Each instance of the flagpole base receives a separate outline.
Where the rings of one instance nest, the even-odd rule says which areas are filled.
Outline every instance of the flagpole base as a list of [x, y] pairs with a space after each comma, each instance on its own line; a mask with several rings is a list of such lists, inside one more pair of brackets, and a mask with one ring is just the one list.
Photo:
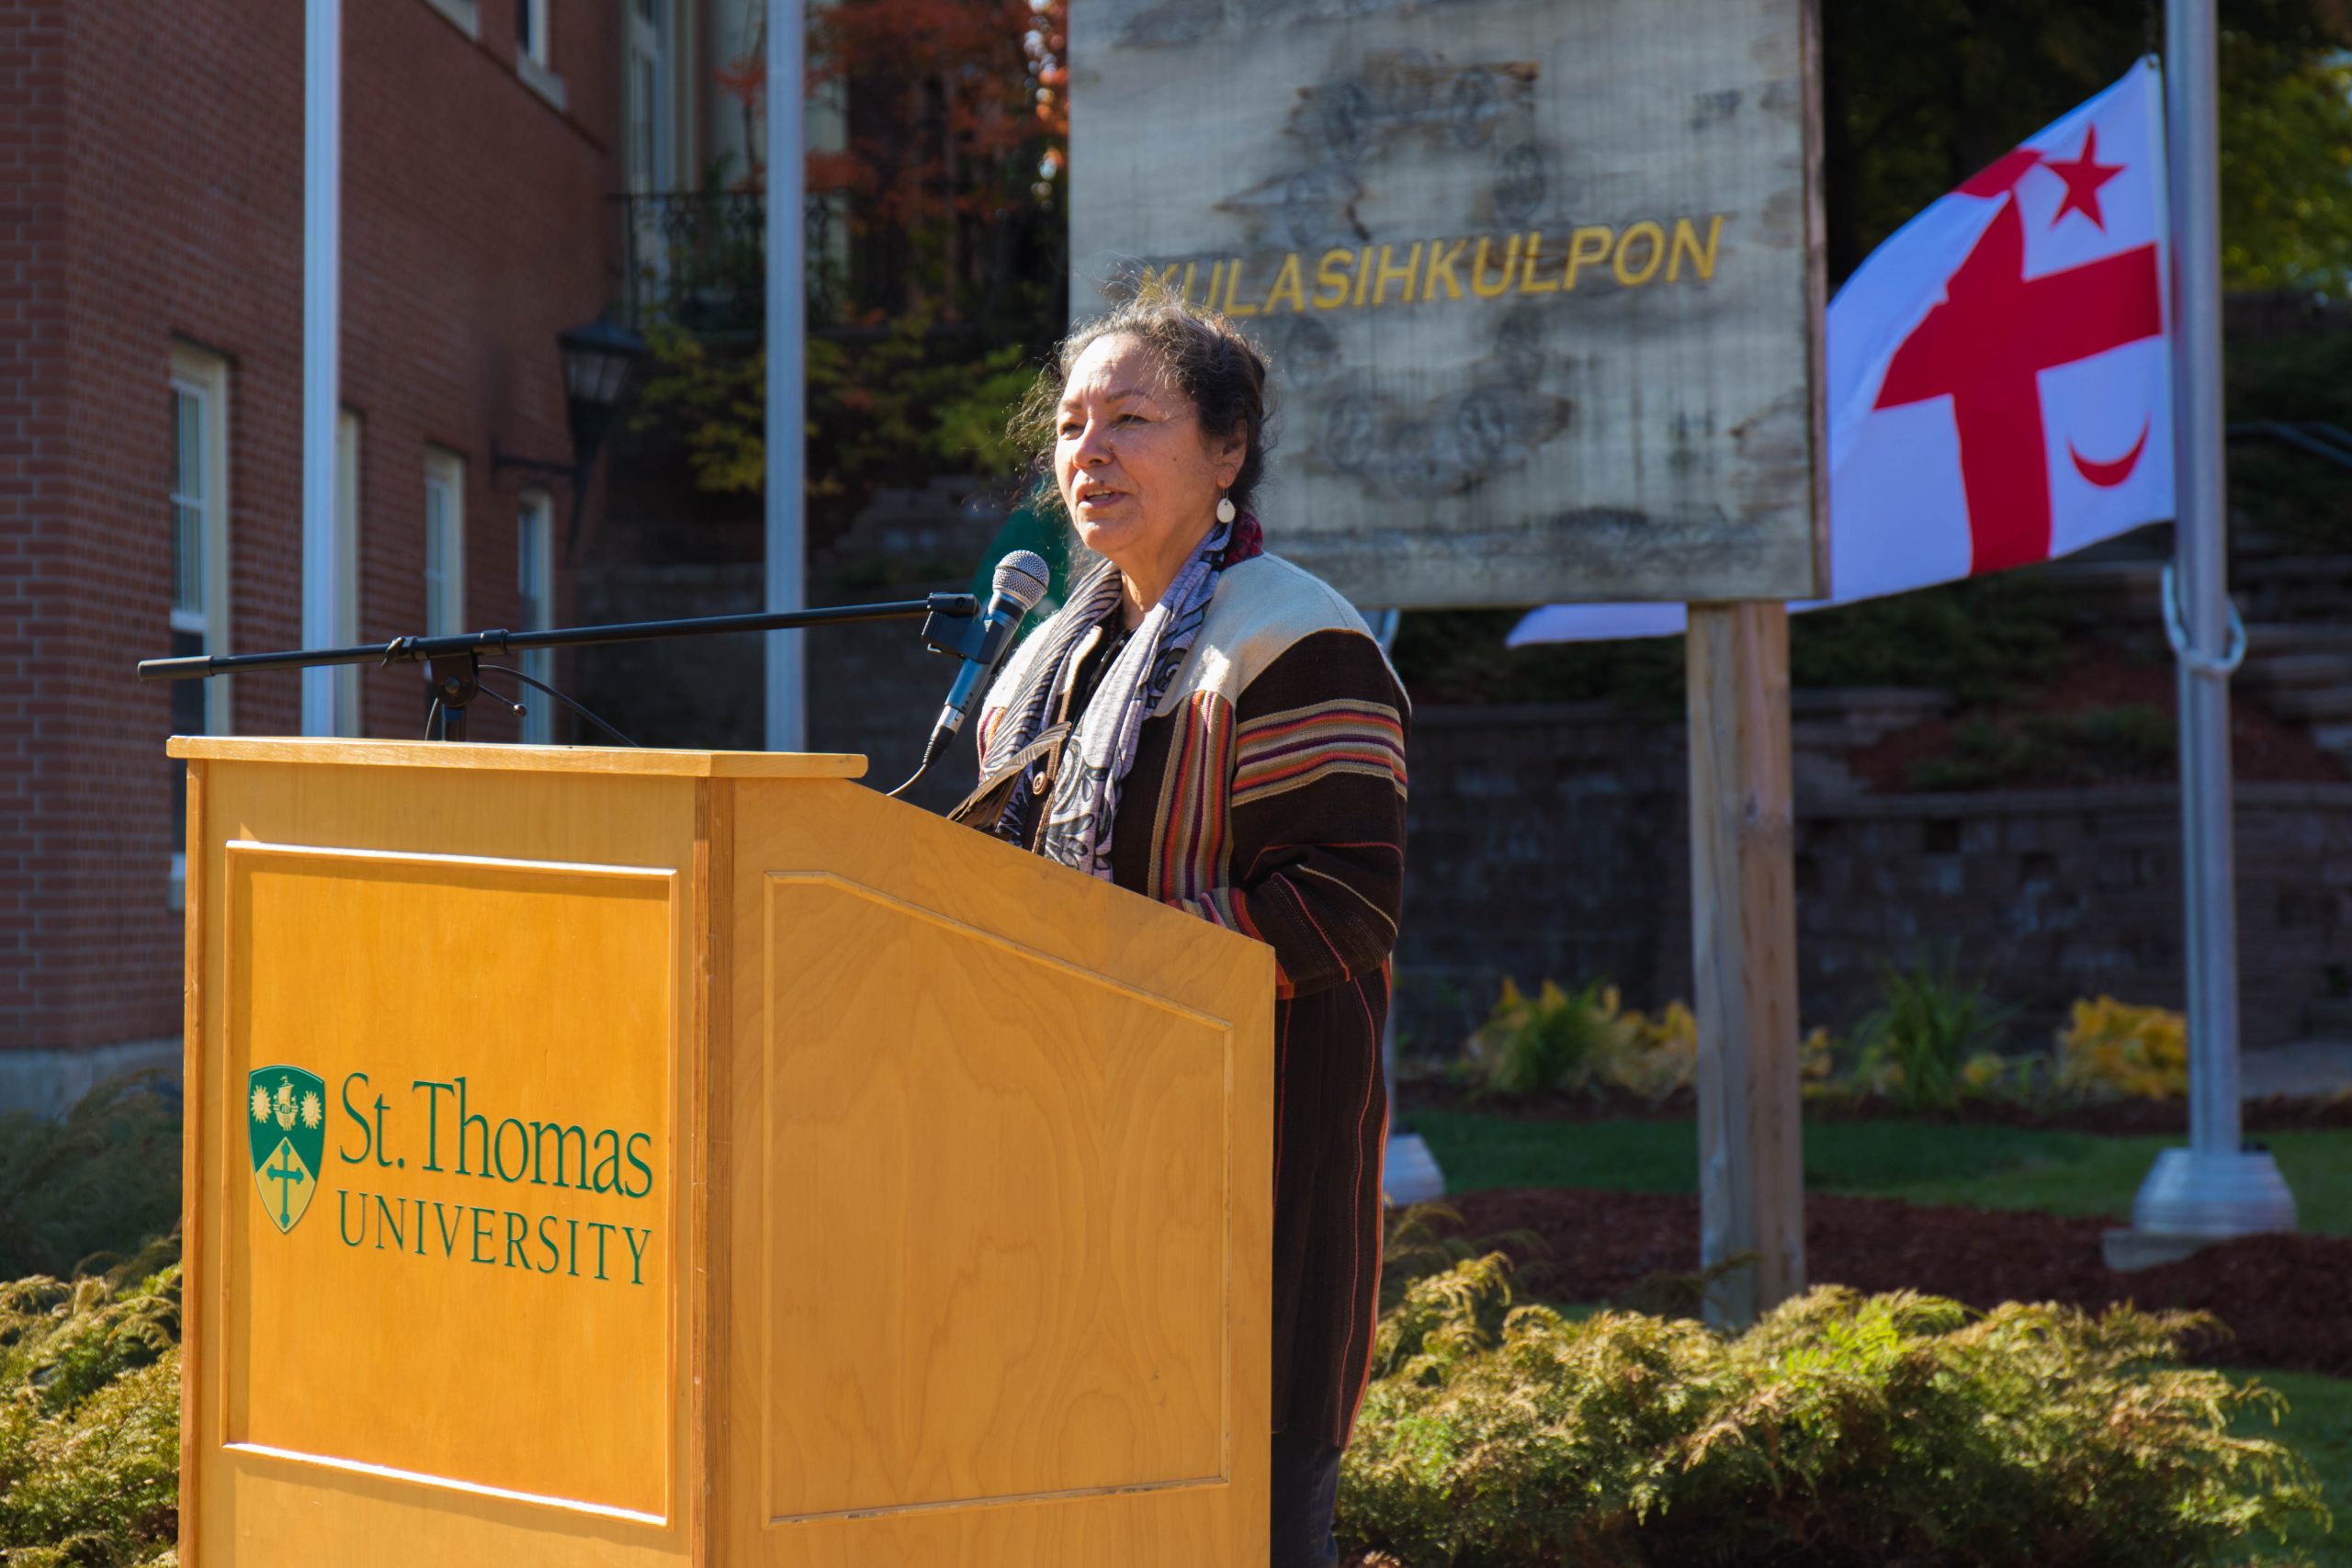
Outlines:
[[1420, 1135], [1409, 1130], [1393, 1131], [1387, 1143], [1383, 1185], [1388, 1203], [1398, 1206], [1440, 1200], [1446, 1194], [1442, 1173]]
[[2294, 1201], [2269, 1151], [2254, 1147], [2219, 1156], [2177, 1146], [2161, 1151], [2134, 1201], [2132, 1226], [2106, 1233], [2102, 1251], [2110, 1269], [2127, 1270], [2178, 1260], [2211, 1244], [2245, 1235], [2295, 1231], [2298, 1223]]

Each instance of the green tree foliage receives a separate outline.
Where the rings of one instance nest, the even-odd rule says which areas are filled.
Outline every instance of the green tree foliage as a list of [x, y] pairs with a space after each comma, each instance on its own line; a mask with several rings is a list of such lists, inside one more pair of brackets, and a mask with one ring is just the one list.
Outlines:
[[1373, 1384], [1342, 1471], [1341, 1534], [1417, 1568], [1704, 1563], [1745, 1567], [2077, 1568], [2246, 1562], [2260, 1538], [2324, 1514], [2309, 1465], [2276, 1439], [2231, 1431], [2242, 1410], [2278, 1410], [2278, 1395], [2177, 1364], [2182, 1342], [2207, 1325], [2188, 1315], [2007, 1304], [1979, 1317], [1955, 1303], [1905, 1293], [1869, 1298], [1828, 1286], [1783, 1305], [1747, 1335], [1729, 1338], [1691, 1322], [1609, 1311], [1577, 1323], [1547, 1306], [1514, 1303], [1504, 1258], [1494, 1254], [1416, 1280], [1378, 1328]]
[[[849, 521], [880, 483], [915, 485], [935, 473], [1011, 478], [1023, 462], [1005, 429], [1066, 314], [1067, 231], [1063, 203], [1067, 118], [1062, 0], [842, 0], [810, 13], [810, 86], [846, 90], [853, 106], [843, 148], [809, 156], [808, 190], [839, 209], [849, 243], [812, 297], [807, 363], [809, 498], [820, 537]], [[640, 434], [667, 434], [684, 446], [695, 484], [709, 492], [758, 493], [764, 473], [764, 354], [739, 344], [710, 344], [669, 321], [644, 323], [655, 360], [636, 423]], [[755, 130], [764, 114], [767, 81], [757, 48], [718, 73]], [[755, 167], [743, 183], [757, 189], [764, 175]], [[812, 273], [829, 267], [822, 254], [809, 257]]]
[[2352, 40], [2340, 24], [2325, 39], [2338, 49], [2313, 49], [2314, 28], [2283, 34], [2233, 28], [2222, 35], [2226, 73], [2219, 105], [2223, 212], [2222, 263], [2227, 283], [2251, 288], [2322, 288], [2340, 290], [2352, 282], [2352, 58], [2339, 47]]
[[[875, 330], [811, 338], [808, 347], [806, 379], [810, 460], [807, 491], [812, 506], [833, 524], [845, 523], [881, 484], [911, 484], [934, 472], [1012, 478], [1029, 456], [1008, 432], [1005, 412], [1023, 399], [1035, 378], [1021, 343], [990, 344], [971, 333], [943, 332], [929, 311], [913, 311]], [[656, 322], [647, 333], [654, 361], [635, 416], [639, 430], [671, 429], [683, 444], [696, 487], [712, 492], [758, 494], [764, 484], [765, 351], [713, 344], [670, 324]]]
[[[2136, 57], [2162, 50], [2162, 7], [2105, 0], [1911, 0], [1894, 6], [1866, 0], [1824, 0], [1826, 200], [1830, 275], [1838, 281], [1916, 212], [2044, 124], [2121, 76]], [[2339, 287], [2352, 271], [2352, 105], [2343, 51], [2352, 44], [2352, 8], [2340, 0], [2220, 0], [2219, 79], [2224, 278], [2233, 288]]]
[[[2228, 418], [2233, 423], [2316, 421], [2352, 430], [2352, 333], [2335, 329], [2229, 344], [2226, 394]], [[2352, 508], [2347, 508], [2344, 469], [2271, 438], [2232, 441], [2228, 457], [2232, 504], [2246, 522], [2270, 532], [2291, 546], [2308, 549], [2341, 549], [2352, 541]]]

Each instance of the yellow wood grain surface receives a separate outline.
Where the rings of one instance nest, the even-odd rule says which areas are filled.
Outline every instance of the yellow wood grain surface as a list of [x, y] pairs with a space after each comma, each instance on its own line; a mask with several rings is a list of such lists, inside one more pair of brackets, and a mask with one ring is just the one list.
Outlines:
[[[661, 1519], [668, 1513], [670, 1483], [671, 1203], [672, 931], [679, 877], [673, 872], [370, 855], [232, 843], [227, 856], [229, 1085], [274, 1064], [294, 1064], [323, 1076], [324, 1163], [310, 1209], [282, 1235], [268, 1211], [281, 1197], [265, 1187], [260, 1204], [236, 1201], [257, 1179], [226, 1160], [227, 1271], [245, 1286], [230, 1296], [224, 1326], [225, 1442], [426, 1475]], [[582, 1443], [572, 1422], [592, 1388], [599, 1438]], [[405, 1407], [408, 1421], [357, 1422], [356, 1411]], [[421, 947], [460, 966], [445, 977], [416, 963]], [[327, 1325], [382, 1326], [390, 1333], [316, 1332]]]
[[1263, 947], [847, 784], [736, 784], [733, 1186], [727, 1232], [733, 1258], [716, 1374], [728, 1434], [713, 1531], [729, 1564], [1263, 1563], [1271, 1110], [1272, 954]]
[[[202, 855], [190, 861], [200, 1024], [190, 1039], [189, 1438], [183, 1456], [189, 1563], [669, 1563], [686, 1560], [695, 1486], [685, 1337], [694, 1254], [686, 1162], [694, 778], [344, 765], [292, 742], [302, 761], [203, 760]], [[272, 1223], [250, 1158], [251, 1069], [284, 1065], [318, 1074], [325, 1100], [319, 1191], [288, 1231]], [[467, 1078], [466, 1170], [457, 1172], [455, 1080]], [[574, 1124], [589, 1145], [588, 1190], [582, 1190]], [[535, 1137], [536, 1170], [522, 1162], [530, 1122], [556, 1129]]]
[[[195, 1458], [205, 1451], [198, 1428], [198, 1394], [210, 1371], [202, 1341], [203, 1298], [198, 1289], [205, 1267], [198, 1216], [211, 1210], [198, 1198], [216, 1153], [204, 1134], [204, 1117], [188, 1113], [183, 1122], [182, 1180], [184, 1220], [180, 1439], [182, 1475], [177, 1548], [183, 1564], [195, 1562], [199, 1489], [191, 1483]], [[190, 1108], [200, 1107], [209, 1069], [204, 1048], [209, 992], [205, 982], [209, 910], [207, 781], [209, 763], [190, 760], [186, 766], [186, 789], [183, 1083]]]
[[[1224, 1325], [1231, 1025], [831, 874], [780, 872], [766, 878], [763, 1191], [806, 1194], [806, 1202], [771, 1204], [765, 1231], [766, 1512], [778, 1520], [1110, 1489], [1223, 1482], [1227, 1466]], [[792, 1267], [794, 1258], [829, 1258], [829, 1268]]]
[[180, 758], [386, 767], [475, 770], [503, 773], [550, 773], [712, 778], [856, 778], [864, 776], [867, 761], [859, 754], [720, 751], [653, 749], [431, 742], [366, 739], [311, 739], [256, 737], [173, 737], [167, 743], [167, 754]]

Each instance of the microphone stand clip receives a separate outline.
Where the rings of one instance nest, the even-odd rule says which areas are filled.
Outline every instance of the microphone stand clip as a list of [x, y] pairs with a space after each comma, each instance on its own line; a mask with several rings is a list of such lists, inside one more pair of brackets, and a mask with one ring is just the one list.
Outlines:
[[930, 651], [967, 659], [978, 659], [988, 630], [986, 619], [962, 604], [932, 608], [926, 615], [919, 634]]

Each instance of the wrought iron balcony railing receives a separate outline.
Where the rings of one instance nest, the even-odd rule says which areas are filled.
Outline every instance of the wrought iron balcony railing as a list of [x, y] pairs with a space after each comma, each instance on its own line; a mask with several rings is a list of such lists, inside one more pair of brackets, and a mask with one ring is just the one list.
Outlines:
[[[650, 321], [666, 320], [699, 335], [717, 337], [757, 333], [764, 321], [764, 197], [757, 192], [627, 194], [612, 198], [623, 224], [624, 309], [630, 323], [641, 330]], [[832, 198], [811, 196], [805, 203], [805, 245], [808, 304], [812, 321], [829, 320], [833, 312], [834, 242], [838, 213]]]

